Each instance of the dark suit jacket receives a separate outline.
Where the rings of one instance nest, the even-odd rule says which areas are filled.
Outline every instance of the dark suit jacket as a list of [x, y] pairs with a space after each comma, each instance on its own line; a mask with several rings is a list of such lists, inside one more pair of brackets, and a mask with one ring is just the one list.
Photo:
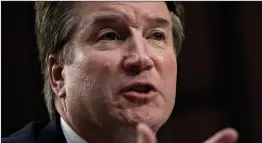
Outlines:
[[[66, 141], [61, 128], [60, 121], [60, 117], [58, 116], [47, 125], [44, 124], [40, 122], [32, 122], [26, 125], [25, 127], [6, 138], [3, 138], [1, 139], [2, 143], [66, 143]], [[157, 142], [160, 143], [162, 142]]]
[[58, 116], [47, 125], [44, 124], [40, 122], [33, 122], [26, 125], [25, 127], [6, 138], [3, 138], [1, 139], [2, 143], [66, 143], [66, 141], [61, 128], [60, 123], [60, 117]]

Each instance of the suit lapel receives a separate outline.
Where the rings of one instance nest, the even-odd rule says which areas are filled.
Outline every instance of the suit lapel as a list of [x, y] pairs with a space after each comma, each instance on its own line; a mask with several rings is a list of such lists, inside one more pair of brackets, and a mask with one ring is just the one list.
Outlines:
[[55, 119], [52, 120], [40, 133], [38, 137], [38, 142], [36, 143], [66, 143], [66, 141], [61, 128], [60, 121], [60, 116], [56, 116]]

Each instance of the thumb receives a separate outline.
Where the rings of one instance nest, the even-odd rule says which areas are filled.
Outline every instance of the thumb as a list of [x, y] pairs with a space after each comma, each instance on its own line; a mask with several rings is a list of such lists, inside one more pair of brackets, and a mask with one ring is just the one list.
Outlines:
[[238, 138], [238, 133], [235, 129], [231, 128], [227, 128], [222, 130], [221, 130], [211, 137], [206, 141], [203, 143], [233, 143], [237, 142]]
[[155, 135], [152, 130], [153, 129], [150, 129], [147, 125], [143, 123], [139, 123], [137, 126], [138, 135], [137, 138], [137, 143], [156, 143], [156, 139]]

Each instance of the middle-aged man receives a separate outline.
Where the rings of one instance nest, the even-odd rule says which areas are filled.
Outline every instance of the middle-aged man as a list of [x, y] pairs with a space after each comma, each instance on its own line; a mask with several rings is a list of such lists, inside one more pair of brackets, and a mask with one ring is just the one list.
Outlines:
[[[157, 143], [155, 135], [169, 117], [175, 104], [177, 73], [177, 56], [181, 47], [183, 36], [183, 28], [180, 19], [182, 12], [179, 6], [172, 2], [36, 2], [35, 6], [36, 12], [36, 30], [38, 46], [45, 80], [45, 86], [44, 90], [46, 102], [52, 121], [46, 126], [36, 122], [30, 123], [26, 127], [7, 138], [1, 140], [2, 142], [11, 143], [107, 143]], [[230, 128], [217, 133], [206, 142], [211, 143], [231, 143], [237, 141], [237, 133]]]

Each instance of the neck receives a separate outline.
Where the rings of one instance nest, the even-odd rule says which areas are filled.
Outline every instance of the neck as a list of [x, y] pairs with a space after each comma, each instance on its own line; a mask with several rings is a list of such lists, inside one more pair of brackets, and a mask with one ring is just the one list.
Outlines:
[[[87, 142], [90, 143], [136, 143], [137, 141], [137, 134], [136, 125], [116, 124], [108, 124], [108, 126], [100, 126], [91, 121], [87, 119], [79, 118], [75, 120], [72, 119], [74, 118], [69, 118], [63, 110], [58, 110], [62, 108], [57, 108], [58, 111], [60, 115], [63, 119], [70, 127], [73, 130], [82, 138]], [[153, 129], [156, 134], [157, 131], [157, 127], [153, 127], [152, 129]]]
[[93, 123], [82, 122], [78, 120], [78, 123], [85, 123], [85, 125], [76, 124], [69, 121], [68, 118], [62, 116], [62, 117], [69, 126], [82, 138], [87, 142], [90, 143], [135, 143], [137, 139], [137, 134], [136, 127], [134, 126], [128, 126], [130, 127], [124, 126], [113, 126], [102, 128], [97, 125], [91, 124]]

